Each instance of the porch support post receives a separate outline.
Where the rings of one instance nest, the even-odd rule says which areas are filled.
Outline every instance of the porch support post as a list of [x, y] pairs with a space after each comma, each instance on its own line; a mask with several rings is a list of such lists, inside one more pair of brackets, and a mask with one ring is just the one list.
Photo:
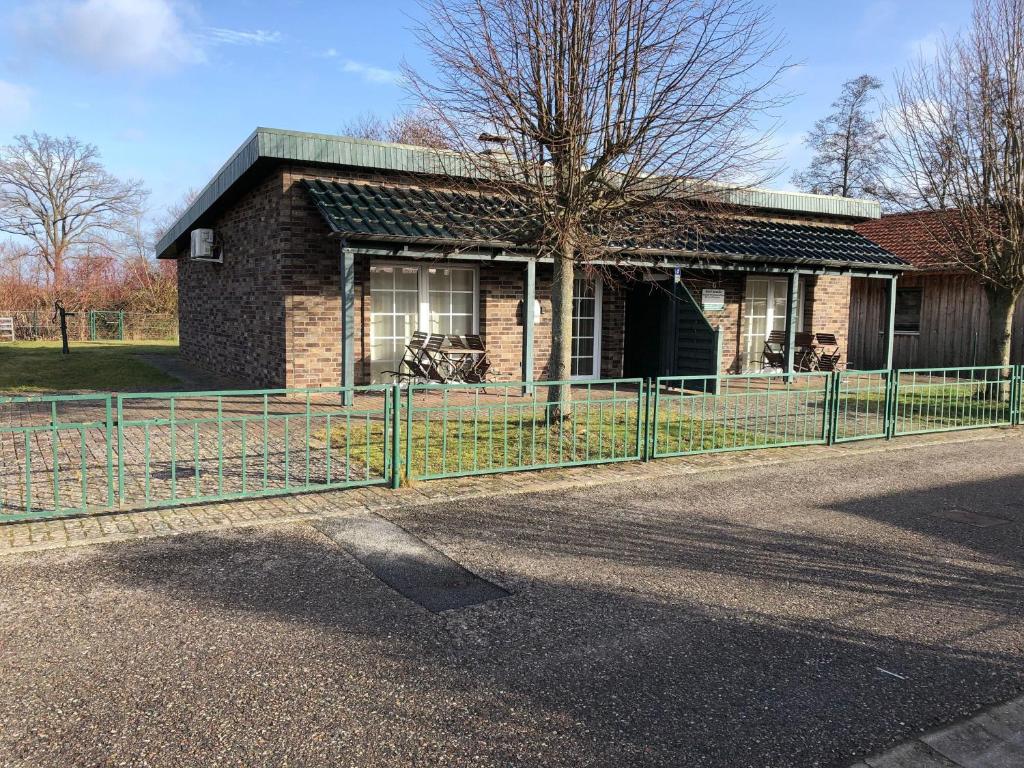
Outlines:
[[889, 278], [887, 290], [887, 299], [888, 303], [887, 307], [886, 324], [885, 349], [885, 368], [890, 371], [893, 367], [894, 357], [894, 346], [896, 303], [896, 293], [898, 274]]
[[353, 401], [353, 393], [351, 388], [355, 385], [354, 364], [355, 329], [355, 298], [354, 253], [342, 240], [340, 258], [341, 339], [341, 369], [342, 405], [351, 405]]
[[795, 367], [795, 344], [796, 328], [798, 320], [798, 289], [799, 273], [793, 272], [788, 274], [787, 287], [786, 322], [785, 326], [786, 338], [786, 374], [788, 379], [792, 380]]
[[524, 382], [523, 395], [532, 394], [533, 389], [530, 385], [533, 381], [534, 357], [534, 345], [536, 262], [533, 258], [526, 262], [524, 274], [523, 309], [522, 316], [523, 325], [522, 348], [522, 380]]

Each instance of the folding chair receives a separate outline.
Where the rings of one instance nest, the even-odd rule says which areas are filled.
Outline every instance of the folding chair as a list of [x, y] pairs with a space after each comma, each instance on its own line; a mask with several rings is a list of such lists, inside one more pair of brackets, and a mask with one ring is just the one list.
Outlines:
[[492, 364], [486, 354], [486, 348], [480, 336], [476, 334], [468, 334], [465, 338], [466, 346], [470, 349], [481, 354], [467, 357], [468, 364], [464, 370], [464, 380], [470, 383], [484, 383]]
[[430, 334], [422, 347], [421, 361], [430, 375], [431, 380], [444, 383], [452, 380], [456, 367], [452, 361], [444, 352], [443, 348], [446, 338], [445, 334]]
[[841, 364], [841, 353], [838, 341], [835, 335], [830, 333], [817, 333], [815, 337], [821, 351], [818, 354], [818, 370], [830, 372], [837, 370]]
[[807, 332], [799, 332], [795, 334], [795, 344], [796, 352], [794, 357], [796, 369], [802, 371], [812, 371], [817, 370], [820, 362], [819, 356], [815, 344], [815, 338], [813, 333]]
[[762, 371], [773, 370], [784, 370], [786, 366], [786, 356], [785, 352], [786, 342], [786, 334], [782, 331], [771, 331], [764, 343], [761, 362]]

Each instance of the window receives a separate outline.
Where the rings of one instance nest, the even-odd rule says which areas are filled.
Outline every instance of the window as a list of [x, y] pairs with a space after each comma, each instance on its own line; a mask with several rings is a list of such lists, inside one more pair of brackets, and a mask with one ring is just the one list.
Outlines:
[[602, 283], [600, 279], [592, 279], [574, 278], [571, 357], [571, 377], [581, 379], [598, 378], [600, 374], [600, 346]]
[[379, 381], [384, 370], [395, 370], [404, 353], [404, 348], [412, 333], [419, 328], [419, 267], [376, 266], [371, 269], [371, 374], [374, 381]]
[[371, 269], [371, 303], [370, 352], [372, 381], [378, 382], [386, 378], [382, 372], [397, 370], [411, 335], [415, 330], [458, 335], [477, 332], [477, 276], [475, 267], [443, 267], [402, 264], [372, 264]]
[[922, 299], [922, 288], [897, 288], [895, 304], [895, 320], [894, 331], [898, 333], [918, 333], [920, 329], [920, 323]]
[[[743, 309], [744, 370], [757, 372], [761, 370], [764, 345], [770, 333], [774, 331], [785, 331], [786, 325], [788, 278], [782, 277], [771, 277], [749, 276], [746, 280], [746, 285]], [[803, 280], [799, 280], [797, 286], [797, 329], [803, 328], [803, 317], [805, 290]]]
[[462, 335], [475, 332], [475, 277], [472, 269], [462, 268], [428, 268], [430, 333], [438, 333]]

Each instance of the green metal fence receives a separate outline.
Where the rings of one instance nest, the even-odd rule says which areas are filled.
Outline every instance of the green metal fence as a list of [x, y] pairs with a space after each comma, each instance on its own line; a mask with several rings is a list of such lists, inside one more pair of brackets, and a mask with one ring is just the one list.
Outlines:
[[661, 377], [654, 382], [652, 412], [648, 424], [652, 458], [713, 452], [826, 443], [831, 384], [830, 375], [820, 373], [799, 373], [789, 376], [778, 374], [737, 375], [713, 377]]
[[685, 377], [590, 381], [357, 387], [353, 389], [293, 389], [0, 398], [0, 522], [70, 515], [119, 508], [144, 508], [373, 485], [553, 467], [577, 466], [736, 450], [830, 443], [985, 427], [1019, 425], [1024, 411], [1024, 365], [1007, 370], [993, 367]]
[[891, 371], [883, 370], [846, 371], [833, 374], [829, 432], [830, 441], [838, 443], [866, 439], [891, 437], [891, 414], [890, 407], [891, 389], [894, 379]]
[[501, 383], [482, 385], [412, 385], [404, 393], [403, 451], [406, 475], [412, 479], [429, 479], [522, 470], [639, 460], [643, 457], [645, 383], [641, 378], [581, 382]]
[[1019, 379], [1019, 368], [1008, 370], [997, 365], [965, 368], [940, 368], [901, 370], [895, 372], [891, 402], [894, 436], [1011, 425]]
[[387, 483], [391, 473], [388, 449], [392, 395], [389, 387], [355, 388], [352, 406], [342, 406], [342, 389], [297, 389], [118, 395], [116, 402], [117, 438], [117, 483], [119, 500], [124, 505], [161, 506]]
[[112, 508], [116, 502], [113, 474], [115, 441], [111, 395], [66, 395], [57, 396], [0, 398], [0, 520], [5, 521], [83, 513], [91, 510]]

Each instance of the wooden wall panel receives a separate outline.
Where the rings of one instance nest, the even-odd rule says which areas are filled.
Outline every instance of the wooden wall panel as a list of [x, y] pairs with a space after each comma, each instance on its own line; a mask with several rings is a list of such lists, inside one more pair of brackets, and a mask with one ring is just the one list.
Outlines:
[[[923, 291], [920, 332], [916, 335], [896, 335], [894, 347], [894, 365], [901, 368], [966, 366], [983, 364], [988, 337], [987, 311], [988, 303], [983, 289], [968, 275], [906, 275], [899, 279], [899, 287], [921, 287]], [[886, 281], [866, 278], [853, 278], [851, 297], [849, 359], [851, 367], [863, 369], [879, 367], [884, 364], [884, 335], [886, 304]], [[1015, 314], [1012, 361], [1024, 364], [1024, 300]]]

